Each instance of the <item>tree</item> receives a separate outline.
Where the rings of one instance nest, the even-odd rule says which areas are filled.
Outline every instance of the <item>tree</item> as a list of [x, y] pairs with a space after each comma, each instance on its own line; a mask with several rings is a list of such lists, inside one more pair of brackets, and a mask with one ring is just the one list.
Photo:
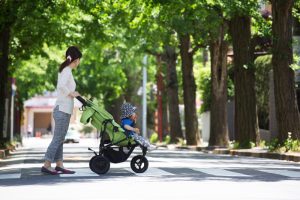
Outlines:
[[3, 139], [3, 131], [7, 131], [3, 128], [6, 126], [4, 119], [4, 117], [8, 115], [8, 107], [7, 102], [9, 95], [8, 75], [9, 71], [8, 66], [9, 68], [9, 60], [11, 33], [12, 26], [15, 22], [17, 17], [14, 11], [20, 7], [22, 3], [21, 2], [7, 1], [1, 1], [0, 4], [0, 13], [1, 11], [0, 20], [0, 75], [0, 139]]
[[274, 90], [275, 96], [276, 116], [278, 128], [278, 139], [280, 144], [283, 144], [287, 137], [289, 132], [291, 132], [293, 138], [299, 138], [300, 134], [300, 121], [296, 97], [294, 81], [294, 71], [290, 66], [293, 62], [292, 39], [292, 11], [294, 0], [272, 0], [272, 14], [273, 22], [272, 26], [273, 40], [273, 52], [272, 61], [274, 77]]
[[[26, 73], [30, 75], [35, 74], [36, 71], [31, 74], [30, 66], [24, 67], [18, 66], [21, 62], [38, 56], [45, 57], [49, 56], [44, 51], [44, 44], [62, 46], [62, 44], [78, 44], [80, 38], [82, 38], [82, 34], [79, 33], [81, 26], [78, 25], [79, 20], [84, 23], [88, 19], [82, 18], [86, 16], [78, 15], [82, 17], [74, 16], [73, 13], [78, 13], [77, 4], [69, 3], [62, 1], [42, 1], [38, 0], [29, 1], [7, 0], [0, 2], [0, 38], [0, 53], [1, 67], [0, 74], [1, 78], [0, 85], [0, 138], [2, 138], [2, 134], [4, 122], [3, 120], [5, 115], [9, 113], [4, 108], [6, 99], [10, 93], [10, 88], [8, 84], [8, 77], [16, 77], [17, 79], [17, 84], [25, 83], [34, 84], [32, 87], [27, 88], [18, 95], [20, 105], [27, 95], [25, 91], [29, 93], [34, 90], [40, 93], [46, 88], [50, 88], [47, 85], [53, 81], [46, 78], [42, 80], [42, 77], [36, 76], [28, 76], [27, 81], [15, 75], [19, 73], [15, 70], [22, 68]], [[42, 69], [49, 70], [44, 65]], [[20, 90], [24, 85], [20, 85]], [[56, 65], [54, 69], [58, 69]], [[37, 71], [42, 71], [39, 68]], [[31, 79], [33, 82], [29, 83]]]
[[194, 63], [193, 57], [195, 53], [199, 48], [199, 44], [201, 35], [197, 34], [201, 28], [203, 18], [201, 18], [202, 14], [205, 10], [202, 2], [191, 0], [187, 1], [178, 1], [174, 2], [170, 1], [152, 1], [160, 4], [162, 12], [161, 11], [160, 15], [165, 26], [171, 30], [176, 32], [178, 40], [181, 60], [182, 79], [183, 85], [184, 106], [185, 124], [185, 129], [187, 144], [192, 145], [196, 145], [200, 143], [200, 135], [198, 127], [198, 120], [196, 108], [196, 88], [195, 79], [193, 71], [193, 67]]
[[169, 112], [170, 124], [171, 142], [174, 143], [178, 142], [178, 138], [183, 138], [182, 129], [180, 121], [179, 107], [178, 88], [178, 83], [176, 69], [176, 64], [177, 56], [176, 49], [173, 47], [167, 45], [165, 48], [165, 57], [167, 68], [167, 91]]
[[235, 140], [239, 143], [241, 147], [249, 147], [251, 141], [252, 142], [259, 143], [259, 137], [257, 115], [255, 93], [255, 84], [253, 51], [251, 53], [251, 13], [258, 11], [257, 2], [256, 0], [251, 1], [237, 0], [228, 5], [230, 18], [230, 33], [233, 45], [234, 59], [234, 73], [235, 95], [235, 118], [234, 122], [235, 130]]
[[196, 99], [196, 87], [194, 75], [193, 70], [193, 56], [195, 51], [190, 51], [191, 40], [189, 34], [179, 35], [180, 47], [180, 53], [182, 61], [182, 74], [183, 84], [184, 102], [185, 108], [184, 106], [186, 134], [187, 144], [192, 145], [197, 145], [200, 141], [200, 137], [198, 127], [198, 120], [195, 103]]
[[[161, 14], [163, 10], [160, 4], [144, 2], [142, 1], [130, 2], [126, 9], [121, 11], [127, 13], [126, 16], [131, 20], [128, 20], [129, 27], [125, 24], [121, 26], [126, 30], [130, 40], [135, 40], [135, 44], [141, 53], [147, 53], [153, 56], [155, 59], [157, 67], [156, 68], [157, 95], [157, 102], [158, 112], [160, 112], [158, 123], [160, 135], [160, 140], [162, 140], [162, 132], [166, 133], [168, 126], [170, 127], [171, 135], [171, 141], [176, 142], [178, 137], [182, 138], [183, 136], [180, 122], [178, 99], [178, 85], [176, 69], [176, 61], [177, 57], [176, 48], [176, 39], [170, 30], [171, 28], [167, 26]], [[169, 119], [168, 121], [166, 110], [167, 110], [166, 101], [168, 102]], [[163, 77], [165, 70], [167, 75]], [[166, 64], [168, 69], [164, 70]], [[166, 77], [166, 82], [162, 79]], [[167, 84], [167, 87], [162, 86]], [[169, 120], [170, 125], [167, 124]], [[122, 5], [124, 5], [123, 1]]]
[[212, 146], [218, 145], [219, 146], [228, 146], [228, 135], [227, 112], [227, 60], [228, 44], [224, 37], [227, 31], [227, 23], [221, 18], [221, 23], [217, 26], [219, 30], [217, 31], [218, 37], [212, 41], [210, 45], [211, 59], [211, 79], [212, 83], [211, 85], [212, 89], [211, 113], [210, 134], [209, 145]]

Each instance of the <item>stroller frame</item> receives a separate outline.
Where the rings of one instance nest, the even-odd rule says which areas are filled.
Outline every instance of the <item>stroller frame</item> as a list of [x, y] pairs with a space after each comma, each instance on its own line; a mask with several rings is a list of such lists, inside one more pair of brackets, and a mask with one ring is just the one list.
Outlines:
[[[98, 174], [103, 174], [107, 173], [110, 168], [110, 162], [115, 163], [120, 163], [126, 161], [137, 146], [139, 146], [142, 150], [142, 155], [138, 155], [133, 157], [130, 164], [132, 170], [137, 173], [141, 173], [145, 172], [148, 168], [149, 163], [146, 157], [145, 158], [147, 151], [147, 147], [144, 147], [136, 142], [133, 144], [130, 143], [130, 138], [129, 133], [125, 131], [126, 138], [113, 142], [114, 140], [109, 137], [106, 131], [108, 124], [111, 124], [113, 128], [113, 135], [118, 132], [119, 128], [113, 125], [113, 119], [105, 119], [102, 123], [100, 132], [100, 136], [99, 153], [98, 153], [90, 148], [87, 149], [91, 151], [96, 155], [90, 159], [89, 166], [92, 171]], [[76, 98], [84, 105], [82, 107], [89, 106], [88, 102], [81, 97]], [[119, 144], [127, 140], [128, 140], [128, 146], [116, 146]], [[124, 152], [124, 148], [127, 148], [128, 152]], [[94, 112], [98, 112], [97, 110]]]
[[[109, 149], [113, 149], [115, 148], [114, 145], [118, 145], [120, 143], [129, 139], [128, 133], [126, 132], [125, 132], [127, 137], [124, 139], [118, 141], [114, 143], [110, 143], [109, 141], [106, 141], [104, 136], [106, 128], [108, 123], [111, 123], [113, 126], [112, 120], [104, 120], [102, 124], [102, 128], [100, 132], [100, 137], [99, 154], [102, 155], [103, 155], [105, 151]], [[125, 160], [130, 156], [134, 149], [138, 146], [140, 146], [142, 150], [143, 156], [145, 156], [147, 152], [147, 147], [144, 147], [136, 143], [137, 144], [131, 144], [129, 141], [127, 148], [129, 148], [130, 149], [128, 153], [126, 154], [128, 155]], [[118, 131], [118, 127], [114, 127], [114, 130], [115, 132]], [[123, 147], [118, 147], [121, 148]], [[108, 145], [105, 145], [106, 144]]]

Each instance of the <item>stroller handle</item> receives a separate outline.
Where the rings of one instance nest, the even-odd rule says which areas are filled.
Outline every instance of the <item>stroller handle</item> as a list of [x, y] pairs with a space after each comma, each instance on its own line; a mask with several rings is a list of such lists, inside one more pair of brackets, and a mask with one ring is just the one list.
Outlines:
[[81, 96], [77, 96], [76, 99], [82, 103], [84, 107], [85, 106], [88, 105], [87, 101], [83, 98]]

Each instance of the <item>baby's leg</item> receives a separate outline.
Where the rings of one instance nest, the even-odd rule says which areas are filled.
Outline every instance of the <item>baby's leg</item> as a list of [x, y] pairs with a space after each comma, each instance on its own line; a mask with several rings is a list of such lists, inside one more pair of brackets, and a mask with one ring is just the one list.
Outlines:
[[150, 142], [146, 139], [139, 135], [134, 133], [132, 136], [136, 142], [138, 142], [140, 144], [145, 147], [150, 147]]

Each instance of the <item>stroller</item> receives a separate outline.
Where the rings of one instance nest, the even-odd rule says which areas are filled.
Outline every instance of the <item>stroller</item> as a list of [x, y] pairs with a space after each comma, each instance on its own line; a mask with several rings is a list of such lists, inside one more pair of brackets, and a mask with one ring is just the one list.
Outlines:
[[98, 153], [90, 148], [87, 150], [93, 151], [95, 155], [90, 159], [89, 166], [92, 171], [98, 174], [103, 174], [107, 173], [110, 168], [110, 163], [120, 163], [126, 161], [129, 157], [135, 148], [139, 145], [142, 150], [142, 155], [138, 155], [133, 157], [130, 165], [132, 170], [136, 173], [141, 173], [145, 172], [148, 168], [148, 161], [145, 156], [147, 152], [147, 148], [142, 146], [133, 140], [123, 128], [118, 124], [114, 120], [112, 115], [106, 111], [103, 107], [99, 106], [97, 100], [92, 101], [90, 100], [86, 100], [79, 96], [77, 98], [82, 104], [81, 111], [83, 111], [80, 121], [81, 123], [86, 124], [90, 122], [96, 129], [100, 131], [100, 138], [99, 153]]

